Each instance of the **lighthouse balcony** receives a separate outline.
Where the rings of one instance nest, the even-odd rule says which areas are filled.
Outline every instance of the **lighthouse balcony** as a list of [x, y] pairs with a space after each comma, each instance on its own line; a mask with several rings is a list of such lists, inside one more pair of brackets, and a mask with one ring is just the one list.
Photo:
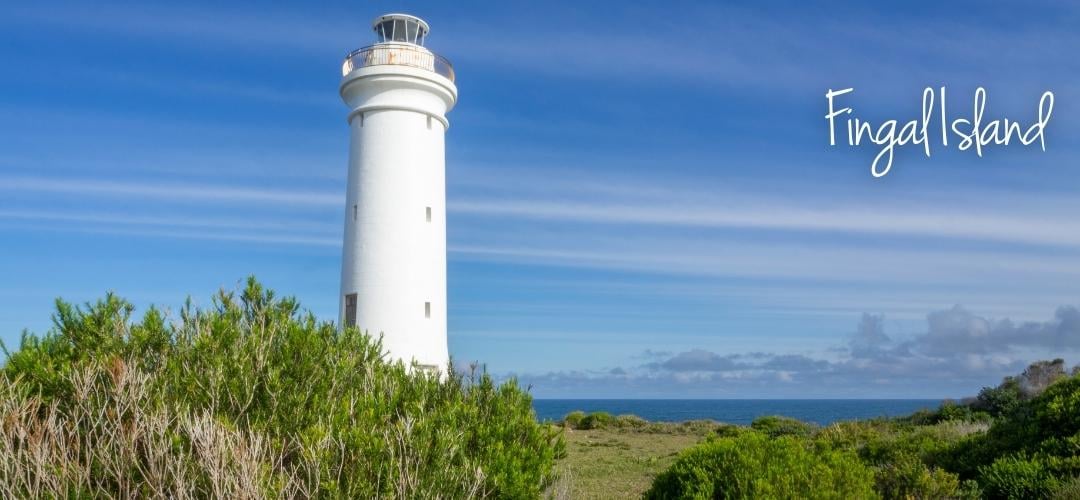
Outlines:
[[343, 77], [356, 69], [374, 66], [389, 65], [397, 65], [418, 68], [431, 71], [444, 77], [453, 82], [455, 78], [453, 68], [449, 61], [419, 45], [408, 43], [400, 43], [384, 42], [355, 50], [347, 55], [343, 64], [342, 71]]

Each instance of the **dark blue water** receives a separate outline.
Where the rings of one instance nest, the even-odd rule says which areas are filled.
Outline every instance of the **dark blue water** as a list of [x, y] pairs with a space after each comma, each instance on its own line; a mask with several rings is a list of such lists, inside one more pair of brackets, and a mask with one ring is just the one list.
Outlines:
[[740, 400], [734, 399], [710, 400], [599, 399], [534, 399], [534, 406], [539, 420], [558, 420], [571, 411], [604, 411], [614, 414], [634, 414], [651, 421], [680, 421], [700, 419], [709, 419], [727, 423], [746, 425], [759, 416], [780, 415], [824, 425], [837, 421], [908, 415], [920, 409], [935, 409], [941, 404], [940, 400], [841, 399], [837, 400], [816, 399], [812, 400]]

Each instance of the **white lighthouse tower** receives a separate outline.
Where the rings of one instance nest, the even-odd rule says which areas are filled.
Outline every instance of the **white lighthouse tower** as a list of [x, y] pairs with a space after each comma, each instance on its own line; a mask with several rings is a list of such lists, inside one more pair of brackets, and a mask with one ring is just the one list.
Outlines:
[[445, 114], [454, 106], [458, 95], [450, 62], [423, 47], [430, 28], [426, 22], [408, 14], [388, 14], [374, 19], [375, 44], [349, 53], [344, 62], [340, 93], [349, 110], [350, 142], [340, 299], [341, 325], [355, 325], [373, 335], [383, 334], [383, 346], [392, 359], [443, 373], [448, 365], [447, 326], [445, 160], [444, 137], [448, 124]]

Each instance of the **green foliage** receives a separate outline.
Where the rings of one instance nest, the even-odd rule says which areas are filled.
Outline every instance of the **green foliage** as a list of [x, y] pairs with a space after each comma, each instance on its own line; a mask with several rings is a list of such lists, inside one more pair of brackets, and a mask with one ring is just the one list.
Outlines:
[[875, 473], [876, 489], [884, 498], [910, 498], [933, 499], [955, 498], [960, 495], [960, 483], [957, 476], [941, 469], [928, 467], [916, 454], [909, 452], [903, 452], [894, 456], [891, 460], [880, 465]]
[[1035, 457], [1053, 474], [1062, 477], [1080, 474], [1080, 413], [1080, 377], [1074, 376], [1058, 380], [1033, 399], [1022, 401], [1007, 415], [995, 421], [988, 432], [971, 436], [958, 442], [942, 456], [943, 463], [963, 477], [977, 479], [986, 486], [980, 477], [990, 470], [986, 467], [1002, 457]]
[[594, 412], [590, 413], [581, 419], [577, 428], [584, 430], [605, 428], [615, 424], [615, 417], [609, 413], [600, 411], [602, 412]]
[[1018, 500], [1050, 497], [1059, 487], [1059, 482], [1052, 474], [1043, 461], [1015, 456], [996, 459], [990, 466], [980, 467], [980, 476], [979, 481], [986, 499], [1001, 499]]
[[982, 432], [986, 424], [957, 421], [948, 421], [933, 425], [914, 425], [907, 419], [876, 419], [874, 420], [836, 423], [818, 432], [813, 438], [819, 446], [851, 450], [856, 453], [863, 462], [875, 470], [876, 489], [884, 498], [977, 498], [977, 494], [967, 492], [972, 488], [963, 486], [957, 475], [941, 467], [937, 462], [937, 456], [956, 442], [973, 433]]
[[569, 413], [564, 417], [562, 422], [564, 426], [571, 428], [579, 428], [581, 422], [584, 418], [586, 414], [583, 411], [577, 410]]
[[1031, 364], [1020, 375], [1007, 377], [996, 387], [987, 387], [983, 388], [971, 406], [975, 409], [985, 411], [995, 417], [1010, 416], [1021, 408], [1024, 402], [1040, 395], [1055, 382], [1068, 377], [1065, 368], [1064, 359], [1038, 361]]
[[998, 387], [984, 387], [979, 393], [974, 403], [974, 407], [984, 411], [995, 417], [1012, 415], [1019, 407], [1023, 398], [1019, 381], [1013, 377], [1008, 377]]
[[[907, 417], [836, 423], [822, 429], [785, 417], [762, 417], [751, 423], [752, 430], [725, 428], [723, 438], [717, 428], [704, 445], [687, 451], [669, 470], [657, 477], [650, 492], [650, 498], [744, 498], [757, 497], [814, 498], [830, 494], [827, 486], [815, 485], [816, 490], [803, 490], [784, 482], [795, 479], [774, 476], [767, 465], [760, 465], [754, 457], [771, 453], [796, 474], [809, 463], [829, 456], [841, 463], [853, 457], [872, 474], [874, 493], [885, 498], [921, 499], [956, 498], [1080, 498], [1080, 398], [1080, 375], [1066, 375], [1063, 360], [1033, 362], [1021, 375], [1006, 378], [1000, 386], [985, 389], [970, 403], [947, 402], [935, 411], [921, 411]], [[777, 485], [776, 491], [760, 486], [759, 481]], [[867, 495], [849, 491], [846, 497], [862, 498]]]
[[736, 437], [747, 431], [741, 426], [726, 424], [720, 424], [714, 429], [712, 431], [710, 435], [713, 438]]
[[636, 415], [627, 414], [615, 417], [615, 425], [620, 428], [633, 428], [638, 429], [646, 427], [648, 423], [645, 419]]
[[756, 419], [751, 423], [751, 428], [755, 430], [763, 433], [771, 437], [775, 437], [787, 435], [804, 437], [809, 435], [817, 428], [812, 424], [806, 423], [793, 418], [778, 416], [764, 416]]
[[971, 404], [958, 403], [954, 401], [946, 400], [937, 410], [920, 410], [908, 416], [897, 418], [895, 421], [917, 425], [933, 425], [944, 422], [989, 422], [993, 419], [989, 412], [979, 409]]
[[873, 472], [859, 461], [858, 457], [850, 451], [810, 446], [807, 441], [790, 435], [772, 438], [757, 432], [747, 432], [737, 437], [715, 439], [685, 450], [668, 470], [658, 476], [645, 497], [652, 499], [699, 498], [742, 499], [785, 499], [790, 498], [821, 499], [876, 498]]
[[991, 414], [987, 412], [976, 410], [972, 406], [953, 402], [946, 402], [939, 408], [938, 412], [939, 422], [944, 421], [988, 422], [991, 418]]
[[[296, 485], [298, 494], [357, 498], [497, 496], [503, 498], [536, 498], [553, 479], [553, 462], [565, 453], [559, 431], [536, 421], [529, 395], [512, 381], [498, 385], [485, 372], [451, 373], [443, 379], [384, 361], [380, 342], [353, 328], [341, 330], [302, 311], [295, 298], [279, 298], [251, 278], [241, 294], [221, 292], [206, 311], [187, 304], [174, 322], [153, 308], [138, 322], [131, 321], [133, 306], [114, 295], [81, 308], [58, 300], [53, 331], [42, 337], [24, 335], [21, 348], [9, 356], [2, 373], [14, 409], [38, 400], [43, 408], [55, 405], [60, 419], [95, 401], [80, 397], [79, 374], [116, 378], [113, 373], [145, 374], [146, 396], [130, 404], [168, 424], [167, 434], [174, 436], [170, 450], [159, 459], [175, 461], [176, 470], [189, 468], [194, 442], [180, 424], [205, 414], [224, 430], [262, 439], [281, 460], [260, 462], [259, 496], [282, 494], [283, 485]], [[143, 477], [138, 459], [129, 470], [115, 472], [113, 482], [98, 486], [113, 497], [154, 488], [154, 478]], [[87, 428], [75, 437], [90, 447], [106, 429]], [[52, 463], [26, 473], [48, 476], [66, 464]], [[203, 497], [210, 476], [190, 483], [194, 495]]]
[[[940, 463], [962, 477], [976, 480], [988, 498], [1046, 498], [1063, 488], [1062, 482], [1080, 474], [1080, 377], [1063, 375], [1062, 362], [1056, 361], [1035, 363], [1019, 378], [1008, 378], [994, 393], [1009, 391], [1019, 394], [1016, 400], [1007, 404], [987, 432], [974, 434], [957, 442], [939, 456]], [[1032, 389], [1025, 393], [1020, 392], [1021, 385]], [[1024, 394], [1036, 394], [1028, 400]]]
[[1051, 498], [1055, 500], [1075, 500], [1080, 499], [1080, 476], [1075, 476], [1061, 481], [1057, 488], [1052, 493]]

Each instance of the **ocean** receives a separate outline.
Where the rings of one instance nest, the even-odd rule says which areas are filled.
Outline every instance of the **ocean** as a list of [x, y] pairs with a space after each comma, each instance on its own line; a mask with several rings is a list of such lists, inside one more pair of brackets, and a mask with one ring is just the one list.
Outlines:
[[586, 412], [605, 411], [615, 415], [634, 414], [651, 421], [680, 421], [700, 419], [709, 419], [726, 423], [746, 425], [759, 416], [780, 415], [824, 425], [837, 421], [908, 415], [920, 409], [934, 409], [940, 405], [941, 400], [916, 399], [725, 399], [713, 400], [691, 399], [668, 400], [654, 399], [536, 399], [533, 404], [539, 420], [560, 420], [568, 413], [575, 410], [581, 410]]

